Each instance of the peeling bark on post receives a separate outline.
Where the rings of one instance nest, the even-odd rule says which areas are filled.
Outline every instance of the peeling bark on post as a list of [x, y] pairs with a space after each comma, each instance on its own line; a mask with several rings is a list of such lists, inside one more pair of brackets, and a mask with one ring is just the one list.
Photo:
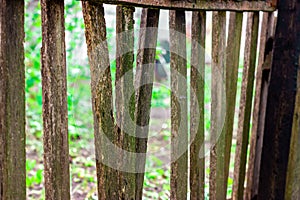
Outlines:
[[[204, 100], [205, 58], [205, 46], [206, 24], [206, 12], [204, 11], [200, 12], [194, 11], [192, 17], [192, 45], [191, 66], [191, 95], [190, 114], [191, 118], [190, 125], [190, 136], [191, 140], [190, 153], [190, 200], [204, 200], [205, 174], [205, 160], [204, 155], [205, 151], [204, 136], [205, 128], [204, 119]], [[198, 106], [198, 110], [194, 107]]]
[[250, 126], [250, 121], [252, 104], [253, 88], [255, 72], [256, 63], [257, 45], [258, 34], [259, 18], [259, 12], [253, 13], [248, 13], [247, 26], [246, 35], [245, 54], [244, 61], [243, 76], [241, 94], [240, 103], [239, 118], [237, 134], [237, 140], [235, 156], [234, 178], [233, 191], [232, 196], [233, 200], [238, 199], [243, 199], [244, 187], [244, 183], [246, 172], [246, 165], [248, 142], [249, 138]]
[[[136, 177], [136, 199], [138, 200], [142, 199], [143, 193], [144, 174], [145, 168], [146, 157], [148, 136], [149, 129], [148, 128], [150, 117], [151, 106], [151, 102], [153, 83], [154, 67], [155, 63], [156, 47], [157, 40], [159, 15], [160, 11], [157, 9], [150, 9], [144, 8], [142, 11], [141, 20], [139, 40], [139, 49], [137, 55], [137, 64], [135, 81], [135, 87], [140, 86], [137, 88], [136, 101], [136, 110], [135, 114], [136, 122], [135, 134], [137, 138], [136, 139], [136, 152], [140, 153], [137, 158], [136, 167], [137, 172]], [[146, 153], [143, 156], [142, 153]]]
[[112, 91], [112, 83], [109, 59], [109, 54], [106, 39], [106, 30], [104, 14], [104, 9], [102, 4], [95, 4], [88, 2], [82, 2], [84, 20], [85, 24], [85, 31], [91, 75], [92, 109], [93, 107], [94, 121], [95, 149], [96, 157], [97, 180], [98, 184], [98, 200], [113, 199], [118, 199], [119, 192], [118, 171], [106, 165], [106, 161], [110, 159], [114, 161], [119, 159], [114, 156], [115, 155], [119, 156], [119, 154], [115, 152], [111, 152], [111, 146], [117, 143], [118, 136], [114, 126], [113, 110]]
[[43, 100], [43, 112], [44, 142], [44, 163], [45, 191], [46, 199], [51, 200], [66, 200], [70, 199], [69, 153], [68, 142], [68, 120], [67, 97], [66, 64], [65, 50], [64, 5], [64, 1], [58, 0], [41, 0], [42, 18], [42, 29], [43, 43], [41, 52], [42, 56], [42, 78]]
[[187, 189], [188, 159], [187, 155], [188, 147], [187, 108], [187, 82], [186, 78], [187, 74], [186, 59], [186, 30], [185, 11], [179, 11], [171, 10], [169, 19], [170, 27], [170, 41], [171, 63], [171, 163], [171, 199], [176, 200], [182, 200], [187, 198]]
[[[117, 69], [116, 76], [116, 101], [117, 121], [119, 138], [118, 139], [118, 143], [123, 150], [120, 154], [120, 159], [121, 161], [120, 166], [127, 169], [134, 170], [136, 166], [136, 156], [135, 158], [136, 146], [135, 129], [131, 122], [135, 121], [134, 117], [135, 111], [135, 92], [133, 82], [134, 42], [134, 34], [133, 29], [134, 25], [134, 21], [133, 17], [134, 13], [134, 7], [117, 6], [116, 15], [116, 33], [117, 31], [116, 42], [117, 49], [116, 64]], [[120, 180], [119, 185], [119, 193], [121, 199], [135, 199], [136, 183], [136, 173], [118, 171]], [[133, 152], [130, 154], [125, 152]]]
[[297, 0], [281, 0], [278, 5], [278, 17], [275, 35], [273, 59], [270, 78], [270, 82], [268, 92], [264, 134], [259, 181], [258, 199], [284, 199], [286, 184], [286, 179], [292, 131], [297, 89], [297, 76], [299, 68], [300, 56], [300, 2]]
[[0, 15], [0, 199], [7, 200], [26, 199], [26, 194], [25, 143], [25, 77], [24, 54], [24, 0], [1, 0]]
[[210, 143], [211, 152], [210, 155], [210, 166], [209, 189], [210, 199], [226, 199], [226, 188], [224, 188], [225, 172], [224, 170], [225, 156], [224, 152], [225, 148], [225, 132], [223, 131], [223, 127], [219, 127], [224, 124], [222, 124], [222, 119], [225, 115], [224, 116], [225, 106], [224, 98], [225, 92], [224, 84], [225, 62], [225, 55], [226, 33], [226, 12], [222, 11], [218, 12], [213, 12], [212, 37], [212, 66], [211, 89], [212, 87], [211, 96], [211, 125], [210, 136], [211, 134]]

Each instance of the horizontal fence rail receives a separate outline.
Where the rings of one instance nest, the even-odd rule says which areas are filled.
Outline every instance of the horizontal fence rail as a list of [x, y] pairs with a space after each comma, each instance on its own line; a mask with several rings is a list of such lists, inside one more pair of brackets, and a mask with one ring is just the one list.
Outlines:
[[276, 1], [231, 1], [233, 0], [225, 1], [195, 1], [195, 2], [187, 0], [177, 0], [179, 1], [173, 0], [88, 0], [97, 3], [115, 4], [116, 5], [121, 4], [134, 6], [141, 7], [147, 7], [165, 9], [198, 10], [210, 10], [237, 11], [274, 11], [276, 8]]

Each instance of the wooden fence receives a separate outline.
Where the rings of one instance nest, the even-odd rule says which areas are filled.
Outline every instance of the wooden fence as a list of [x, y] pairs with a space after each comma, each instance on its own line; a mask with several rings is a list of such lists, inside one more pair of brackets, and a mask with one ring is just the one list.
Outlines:
[[[123, 171], [105, 165], [105, 158], [118, 155], [119, 167], [125, 164], [123, 151], [111, 155], [110, 148], [106, 142], [107, 138], [118, 147], [129, 152], [140, 153], [147, 153], [147, 137], [133, 137], [137, 134], [148, 135], [148, 129], [140, 128], [149, 124], [153, 74], [158, 30], [146, 31], [150, 27], [158, 28], [160, 9], [170, 9], [169, 15], [171, 64], [171, 161], [171, 199], [184, 200], [189, 195], [191, 199], [204, 199], [205, 161], [207, 157], [199, 156], [199, 152], [203, 154], [204, 132], [204, 91], [206, 20], [206, 11], [213, 11], [212, 28], [211, 126], [210, 141], [213, 145], [210, 150], [209, 199], [226, 199], [236, 102], [238, 70], [240, 58], [242, 24], [244, 12], [247, 12], [247, 22], [245, 46], [243, 58], [244, 63], [237, 132], [232, 199], [284, 199], [299, 199], [299, 144], [299, 89], [300, 3], [295, 0], [281, 0], [278, 4], [274, 1], [205, 1], [141, 0], [93, 0], [82, 2], [89, 61], [91, 74], [92, 105], [93, 109], [97, 175], [99, 199], [142, 199], [144, 174]], [[0, 38], [1, 44], [0, 71], [0, 199], [26, 199], [25, 170], [25, 132], [24, 51], [23, 47], [24, 35], [24, 2], [20, 0], [1, 0]], [[41, 51], [43, 99], [44, 173], [46, 199], [65, 200], [70, 198], [69, 156], [68, 138], [66, 64], [64, 18], [64, 0], [41, 0], [43, 45]], [[116, 81], [120, 82], [116, 91], [116, 101], [112, 104], [112, 80], [109, 65], [109, 54], [106, 39], [106, 28], [103, 3], [116, 4], [117, 40], [117, 68]], [[134, 34], [120, 34], [132, 31], [134, 23], [134, 6], [143, 7], [141, 18], [139, 41], [135, 76], [132, 71], [134, 59]], [[185, 10], [192, 10], [192, 58], [186, 58], [186, 37], [182, 37], [175, 32], [186, 35]], [[144, 171], [146, 156], [138, 157], [131, 158], [133, 167], [140, 172]], [[189, 84], [186, 80], [188, 59], [191, 64], [191, 80]], [[226, 11], [230, 11], [228, 34], [226, 38]], [[141, 85], [131, 98], [131, 92], [135, 82]], [[187, 93], [188, 83], [191, 87], [191, 98], [188, 104]], [[279, 10], [277, 27], [274, 12], [277, 6]], [[131, 126], [128, 122], [128, 115], [138, 126]], [[221, 118], [224, 111], [224, 126], [219, 130]], [[179, 156], [178, 149], [187, 149]], [[114, 117], [114, 103], [117, 111]], [[290, 137], [292, 139], [290, 155]], [[194, 138], [190, 145], [189, 138]], [[246, 151], [250, 151], [249, 159]], [[252, 129], [250, 125], [252, 115]]]

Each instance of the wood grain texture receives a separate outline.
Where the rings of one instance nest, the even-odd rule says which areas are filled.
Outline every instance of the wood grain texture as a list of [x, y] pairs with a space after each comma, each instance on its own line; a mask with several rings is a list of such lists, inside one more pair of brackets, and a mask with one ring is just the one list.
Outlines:
[[206, 25], [206, 11], [194, 11], [192, 15], [192, 47], [191, 51], [193, 52], [191, 56], [191, 89], [190, 96], [191, 94], [190, 113], [191, 118], [190, 123], [190, 191], [190, 200], [204, 200], [205, 174], [204, 135], [204, 88], [205, 84], [204, 80], [205, 76], [205, 47]]
[[297, 82], [297, 94], [296, 98], [294, 114], [292, 132], [291, 144], [289, 158], [289, 162], [287, 176], [287, 182], [286, 186], [285, 199], [288, 200], [300, 199], [300, 68], [298, 69]]
[[187, 82], [186, 78], [187, 74], [186, 59], [186, 29], [185, 12], [172, 10], [169, 14], [170, 40], [171, 64], [171, 134], [171, 199], [176, 200], [187, 199], [188, 159], [187, 150], [188, 152], [188, 135], [187, 112]]
[[[118, 130], [118, 142], [122, 150], [120, 154], [121, 168], [125, 168], [134, 170], [136, 166], [136, 159], [135, 154], [128, 154], [125, 152], [136, 152], [136, 145], [135, 128], [131, 122], [134, 121], [135, 107], [135, 96], [133, 71], [134, 53], [134, 34], [133, 30], [134, 24], [134, 7], [117, 6], [116, 11], [116, 47], [117, 45], [116, 54], [116, 80], [115, 84], [116, 98], [116, 106]], [[119, 170], [119, 177], [120, 181], [119, 186], [119, 198], [124, 199], [135, 199], [136, 183], [136, 174], [134, 173]]]
[[66, 65], [65, 42], [64, 13], [64, 1], [56, 0], [41, 0], [42, 28], [42, 37], [43, 37], [41, 54], [42, 70], [42, 83], [43, 105], [43, 120], [44, 160], [45, 195], [47, 200], [65, 200], [70, 199], [69, 153], [68, 140], [68, 119], [67, 96]]
[[250, 121], [252, 106], [253, 94], [253, 90], [255, 71], [256, 65], [257, 43], [258, 38], [259, 16], [258, 11], [253, 13], [248, 13], [246, 35], [245, 52], [244, 61], [243, 76], [241, 94], [240, 101], [239, 116], [236, 147], [235, 157], [234, 178], [232, 199], [243, 199], [244, 187], [244, 183], [246, 172], [247, 151], [250, 129]]
[[135, 87], [140, 86], [137, 88], [136, 97], [135, 122], [136, 122], [135, 132], [137, 144], [136, 143], [136, 148], [138, 155], [136, 165], [136, 199], [142, 199], [143, 193], [144, 174], [146, 158], [147, 146], [149, 127], [148, 127], [150, 118], [151, 104], [154, 70], [156, 50], [159, 16], [160, 11], [157, 9], [153, 9], [143, 8], [141, 18], [140, 30], [139, 39], [139, 47], [137, 55], [137, 63], [135, 81]]
[[0, 15], [0, 199], [7, 200], [26, 199], [26, 194], [25, 143], [25, 77], [24, 54], [24, 0], [18, 0], [12, 1], [10, 0], [1, 0]]
[[211, 149], [210, 156], [210, 168], [209, 187], [209, 191], [210, 199], [226, 199], [226, 188], [224, 188], [225, 173], [224, 169], [225, 159], [224, 149], [225, 151], [225, 133], [223, 129], [225, 114], [226, 101], [225, 96], [225, 63], [226, 55], [225, 51], [226, 39], [226, 11], [215, 12], [217, 11], [213, 12], [212, 33], [212, 56], [211, 89], [211, 117], [210, 140], [210, 145]]
[[85, 33], [88, 51], [88, 55], [91, 73], [91, 82], [92, 104], [94, 119], [95, 150], [96, 156], [97, 184], [98, 190], [98, 200], [110, 199], [119, 199], [119, 183], [117, 167], [118, 163], [114, 163], [116, 165], [114, 169], [106, 165], [105, 161], [108, 159], [115, 160], [116, 158], [110, 151], [109, 144], [106, 139], [107, 138], [111, 144], [117, 144], [117, 140], [118, 136], [115, 128], [113, 114], [112, 89], [112, 83], [109, 59], [109, 54], [106, 39], [106, 28], [104, 14], [104, 9], [102, 5], [89, 3], [90, 2], [82, 2], [83, 13], [85, 26]]
[[257, 199], [284, 199], [286, 184], [286, 179], [291, 138], [292, 134], [293, 120], [295, 108], [297, 85], [297, 76], [299, 67], [300, 45], [300, 2], [296, 0], [283, 0], [278, 2], [278, 16], [276, 30], [274, 40], [274, 51], [267, 99], [265, 123], [263, 144], [261, 160], [258, 195]]
[[249, 200], [257, 195], [258, 190], [259, 172], [260, 165], [262, 144], [263, 134], [264, 121], [266, 105], [266, 99], [268, 90], [269, 76], [269, 70], [264, 70], [266, 66], [271, 64], [271, 59], [273, 51], [273, 43], [269, 44], [271, 40], [274, 35], [274, 25], [275, 27], [274, 13], [269, 13], [265, 12], [261, 23], [260, 40], [260, 44], [258, 62], [256, 75], [255, 80], [256, 84], [252, 117], [252, 125], [250, 143], [250, 153], [248, 162], [247, 179], [247, 185], [246, 189], [244, 193], [244, 198]]
[[138, 7], [159, 8], [163, 9], [192, 10], [208, 10], [215, 11], [219, 10], [228, 11], [274, 11], [277, 5], [272, 2], [268, 1], [197, 1], [193, 2], [189, 1], [182, 1], [160, 0], [88, 0], [98, 3], [103, 3], [120, 5], [129, 5]]
[[225, 74], [226, 90], [226, 112], [224, 128], [223, 130], [226, 134], [225, 139], [225, 152], [224, 150], [225, 158], [224, 169], [225, 173], [224, 180], [224, 188], [227, 188], [228, 179], [229, 171], [229, 167], [231, 154], [232, 140], [234, 120], [236, 104], [237, 83], [238, 77], [238, 73], [240, 53], [241, 39], [242, 30], [243, 14], [242, 12], [231, 12], [229, 22], [229, 31], [226, 50], [226, 64], [225, 68], [226, 68]]

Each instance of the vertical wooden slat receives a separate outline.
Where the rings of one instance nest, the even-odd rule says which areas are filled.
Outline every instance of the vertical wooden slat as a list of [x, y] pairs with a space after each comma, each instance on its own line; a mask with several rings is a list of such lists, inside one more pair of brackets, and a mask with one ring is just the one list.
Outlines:
[[272, 43], [273, 39], [272, 38], [274, 33], [273, 29], [274, 25], [274, 13], [264, 13], [263, 18], [261, 23], [260, 40], [260, 46], [258, 62], [257, 70], [256, 75], [256, 81], [254, 103], [252, 118], [252, 126], [250, 142], [250, 152], [248, 164], [247, 177], [247, 186], [244, 197], [249, 200], [257, 193], [258, 188], [260, 159], [262, 146], [263, 132], [265, 112], [265, 108], [267, 91], [268, 84], [271, 59], [273, 45]]
[[241, 35], [242, 31], [243, 13], [241, 12], [231, 12], [229, 22], [229, 31], [226, 50], [226, 71], [225, 78], [226, 86], [226, 111], [225, 122], [223, 132], [224, 130], [226, 135], [225, 138], [225, 162], [224, 166], [225, 174], [224, 183], [224, 187], [227, 188], [228, 179], [229, 171], [229, 167], [231, 154], [232, 138], [234, 121], [236, 101], [237, 85], [238, 73], [240, 53]]
[[10, 0], [1, 0], [0, 15], [0, 199], [10, 200], [21, 199], [26, 199], [26, 185], [25, 154], [25, 77], [24, 54], [24, 49], [23, 45], [24, 39], [24, 0], [18, 0], [12, 1]]
[[249, 138], [250, 126], [250, 122], [252, 103], [253, 90], [254, 78], [256, 63], [257, 45], [258, 33], [259, 15], [258, 11], [253, 13], [248, 13], [246, 36], [245, 51], [244, 62], [243, 75], [240, 104], [239, 115], [238, 127], [237, 134], [237, 139], [235, 156], [234, 179], [232, 199], [243, 199], [244, 187], [244, 183], [246, 171], [246, 165], [248, 142]]
[[286, 186], [285, 199], [287, 200], [291, 200], [300, 199], [300, 68], [298, 69], [297, 84], [297, 93], [295, 105], [293, 124], [292, 131], [292, 136], [290, 150], [289, 158], [289, 162], [287, 176], [287, 182]]
[[[118, 141], [123, 151], [120, 155], [122, 169], [126, 164], [129, 169], [135, 169], [134, 153], [131, 158], [130, 157], [131, 162], [126, 162], [130, 159], [125, 155], [126, 152], [136, 152], [136, 139], [134, 135], [135, 130], [131, 123], [134, 119], [135, 105], [135, 98], [133, 81], [134, 43], [134, 34], [133, 30], [134, 22], [134, 7], [117, 6], [116, 11], [116, 33], [117, 31], [116, 42], [117, 49], [116, 64], [117, 69], [116, 76], [116, 104], [118, 131], [119, 136]], [[119, 193], [121, 199], [135, 199], [136, 183], [136, 174], [131, 172], [119, 171], [119, 176], [120, 180], [119, 185]]]
[[102, 4], [95, 4], [86, 1], [82, 3], [85, 26], [85, 31], [91, 75], [91, 82], [92, 104], [94, 119], [94, 127], [95, 145], [98, 191], [98, 199], [104, 200], [109, 198], [114, 199], [118, 199], [118, 177], [117, 170], [113, 169], [106, 165], [105, 161], [102, 159], [109, 159], [114, 160], [119, 158], [112, 157], [108, 143], [106, 143], [105, 137], [107, 137], [112, 144], [116, 144], [117, 136], [114, 127], [114, 125], [112, 95], [112, 83], [109, 59], [109, 54], [106, 39], [106, 27], [104, 15], [104, 10]]
[[69, 155], [68, 140], [68, 120], [67, 97], [66, 64], [65, 50], [64, 5], [64, 1], [56, 0], [41, 0], [42, 18], [42, 35], [43, 37], [41, 55], [42, 53], [42, 80], [43, 100], [44, 154], [45, 196], [46, 194], [46, 199], [65, 200], [70, 199]]
[[187, 165], [188, 159], [187, 155], [188, 145], [187, 112], [187, 82], [186, 78], [187, 74], [186, 61], [186, 30], [185, 11], [177, 11], [171, 10], [169, 14], [170, 32], [170, 40], [171, 62], [171, 133], [171, 199], [178, 200], [187, 199], [187, 176], [188, 172]]
[[286, 179], [292, 129], [296, 98], [297, 86], [297, 76], [299, 68], [300, 46], [300, 2], [296, 0], [283, 0], [278, 2], [278, 14], [276, 30], [274, 40], [274, 49], [272, 67], [268, 92], [266, 110], [264, 134], [259, 181], [258, 199], [284, 199], [286, 184]]
[[149, 128], [148, 128], [150, 117], [151, 99], [152, 95], [153, 81], [154, 70], [156, 50], [156, 46], [157, 40], [159, 16], [160, 11], [157, 9], [150, 9], [144, 8], [142, 11], [140, 28], [139, 43], [139, 49], [137, 55], [137, 64], [135, 81], [135, 87], [138, 87], [136, 98], [136, 113], [135, 111], [136, 125], [135, 132], [137, 144], [136, 148], [138, 155], [137, 154], [136, 173], [136, 199], [142, 199], [145, 166], [147, 147], [148, 136]]
[[225, 97], [224, 86], [225, 58], [226, 28], [226, 12], [222, 11], [218, 12], [214, 11], [213, 13], [212, 32], [212, 66], [211, 89], [212, 87], [211, 96], [211, 120], [210, 141], [211, 145], [210, 162], [210, 174], [209, 181], [210, 199], [226, 199], [226, 188], [224, 188], [225, 174], [224, 168], [225, 158], [224, 152], [225, 148], [225, 132], [222, 131], [222, 116], [224, 116], [224, 101]]
[[[190, 153], [190, 200], [204, 200], [205, 173], [204, 142], [204, 89], [205, 67], [205, 46], [206, 24], [206, 11], [199, 11], [201, 12], [194, 11], [192, 15], [192, 41], [191, 70], [191, 95], [190, 114], [191, 118], [190, 125], [190, 136], [191, 140]], [[198, 109], [194, 108], [198, 105]]]

